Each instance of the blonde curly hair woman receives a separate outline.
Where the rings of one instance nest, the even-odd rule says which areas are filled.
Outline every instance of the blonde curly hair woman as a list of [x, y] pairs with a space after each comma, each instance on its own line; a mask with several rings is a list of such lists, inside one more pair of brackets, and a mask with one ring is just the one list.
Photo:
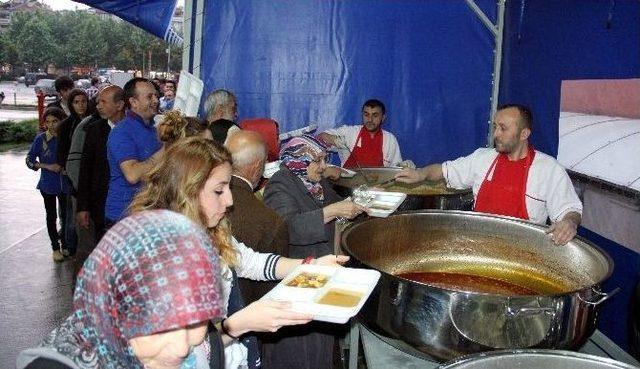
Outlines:
[[[255, 337], [245, 335], [249, 332], [274, 332], [283, 326], [307, 323], [312, 319], [311, 315], [292, 312], [290, 303], [270, 300], [259, 300], [245, 307], [239, 294], [236, 276], [257, 280], [274, 280], [281, 279], [302, 263], [303, 259], [289, 259], [273, 254], [258, 253], [234, 239], [225, 215], [226, 211], [233, 203], [229, 185], [231, 177], [231, 156], [227, 150], [213, 141], [198, 137], [190, 137], [170, 146], [165, 153], [164, 159], [150, 172], [145, 186], [134, 199], [129, 209], [130, 213], [153, 209], [168, 209], [185, 215], [205, 228], [214, 241], [222, 260], [222, 291], [224, 306], [228, 308], [228, 317], [221, 322], [219, 327], [224, 334], [226, 368], [259, 367], [260, 361]], [[345, 263], [349, 257], [329, 255], [315, 260], [317, 264], [333, 265]]]

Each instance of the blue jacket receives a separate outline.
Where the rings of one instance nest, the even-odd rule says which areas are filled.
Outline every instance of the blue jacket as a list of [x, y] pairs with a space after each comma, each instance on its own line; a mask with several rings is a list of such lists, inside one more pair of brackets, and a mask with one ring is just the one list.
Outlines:
[[[57, 164], [57, 140], [55, 136], [51, 136], [48, 141], [46, 132], [42, 132], [36, 136], [27, 155], [26, 164], [31, 170], [39, 170], [35, 165], [37, 162], [45, 164]], [[42, 169], [39, 181], [36, 188], [40, 190], [45, 194], [56, 195], [63, 193], [68, 193], [69, 188], [63, 183], [63, 179], [60, 173], [56, 173], [46, 169]]]

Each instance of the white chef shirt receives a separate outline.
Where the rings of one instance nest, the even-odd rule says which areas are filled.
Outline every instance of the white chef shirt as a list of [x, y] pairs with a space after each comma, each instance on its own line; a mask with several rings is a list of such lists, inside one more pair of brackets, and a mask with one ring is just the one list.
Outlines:
[[[582, 205], [576, 193], [572, 183], [565, 169], [552, 157], [536, 150], [535, 157], [529, 171], [526, 190], [526, 205], [530, 221], [545, 225], [548, 217], [554, 222], [561, 220], [567, 213], [572, 212], [582, 213]], [[480, 148], [470, 155], [451, 161], [447, 161], [442, 164], [442, 171], [448, 186], [457, 189], [465, 189], [472, 188], [475, 201], [479, 190], [491, 165], [498, 155], [497, 151], [491, 148]], [[493, 173], [489, 173], [488, 179], [490, 180]]]

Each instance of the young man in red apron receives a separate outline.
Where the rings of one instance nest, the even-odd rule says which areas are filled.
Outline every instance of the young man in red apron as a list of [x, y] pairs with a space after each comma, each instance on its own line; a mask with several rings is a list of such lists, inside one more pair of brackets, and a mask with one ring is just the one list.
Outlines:
[[551, 219], [552, 223], [548, 231], [556, 244], [565, 244], [574, 237], [581, 220], [582, 205], [565, 170], [551, 157], [535, 150], [528, 142], [532, 126], [532, 115], [526, 107], [514, 104], [501, 107], [494, 117], [494, 148], [480, 148], [470, 155], [440, 164], [435, 164], [415, 170], [405, 169], [397, 174], [396, 179], [401, 182], [413, 183], [427, 179], [433, 181], [445, 180], [450, 188], [472, 188], [475, 198], [474, 211], [509, 216], [532, 221], [541, 224], [546, 224], [547, 218]]
[[399, 147], [395, 136], [381, 127], [386, 118], [386, 110], [384, 105], [380, 100], [370, 99], [362, 106], [362, 126], [343, 126], [328, 130], [318, 135], [319, 138], [330, 146], [336, 146], [343, 168], [374, 167], [394, 166], [402, 161]]

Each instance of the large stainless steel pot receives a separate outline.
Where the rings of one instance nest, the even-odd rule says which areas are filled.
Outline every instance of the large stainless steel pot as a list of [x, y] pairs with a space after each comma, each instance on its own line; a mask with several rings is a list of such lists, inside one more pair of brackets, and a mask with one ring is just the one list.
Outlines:
[[[432, 210], [397, 214], [385, 219], [367, 219], [348, 226], [341, 236], [341, 246], [359, 264], [382, 271], [380, 282], [358, 317], [369, 327], [385, 335], [402, 340], [433, 357], [446, 360], [470, 353], [503, 348], [547, 348], [572, 349], [582, 345], [595, 329], [598, 306], [612, 294], [601, 293], [598, 286], [612, 274], [613, 262], [604, 251], [582, 239], [575, 239], [565, 246], [553, 245], [543, 227], [519, 220], [469, 212]], [[460, 272], [501, 278], [532, 287], [561, 289], [555, 294], [528, 296], [507, 296], [440, 288], [400, 278], [395, 274], [415, 270]]]
[[[386, 190], [406, 193], [407, 197], [397, 211], [427, 209], [471, 210], [473, 205], [473, 195], [471, 190], [456, 190], [444, 187], [435, 183], [423, 182], [412, 184], [403, 184], [398, 182], [396, 183], [387, 183], [383, 186]], [[348, 178], [341, 178], [335, 182], [335, 188], [337, 192], [343, 196], [350, 196], [353, 189], [364, 184], [372, 187], [389, 181], [394, 178], [395, 174], [403, 168], [397, 167], [367, 167], [355, 170], [356, 174], [352, 177]]]
[[618, 361], [602, 357], [569, 351], [555, 350], [518, 350], [516, 351], [501, 351], [471, 355], [442, 366], [438, 369], [511, 369], [515, 368], [522, 369], [551, 369], [555, 368], [570, 369], [637, 369], [638, 367]]

